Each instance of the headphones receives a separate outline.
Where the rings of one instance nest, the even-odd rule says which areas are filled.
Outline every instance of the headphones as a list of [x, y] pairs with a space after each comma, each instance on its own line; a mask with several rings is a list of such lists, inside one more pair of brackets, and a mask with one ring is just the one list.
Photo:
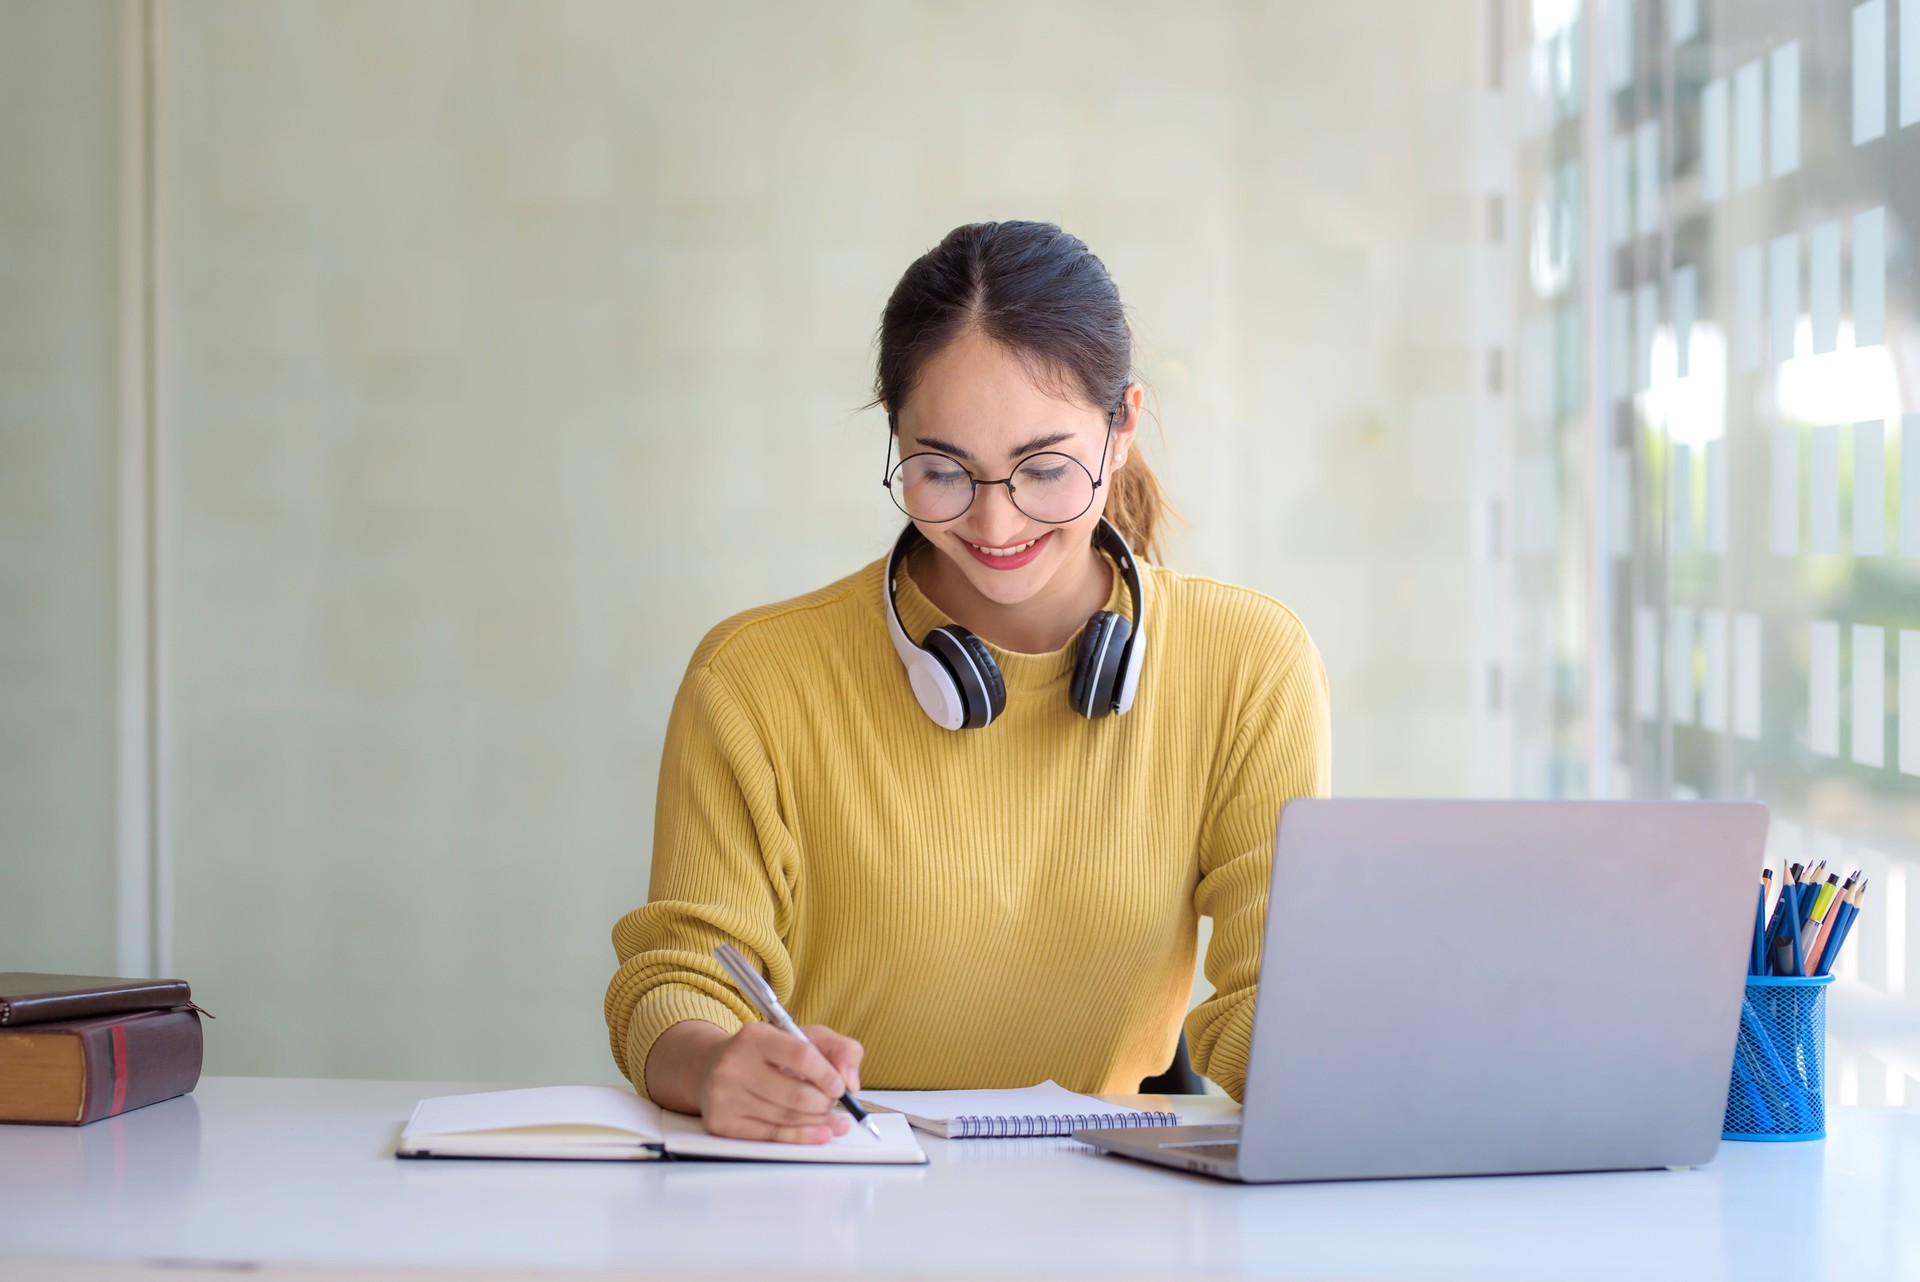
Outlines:
[[[910, 523], [894, 544], [885, 569], [885, 596], [889, 632], [918, 702], [934, 722], [946, 729], [985, 728], [1006, 709], [1004, 680], [985, 643], [958, 624], [937, 627], [918, 645], [907, 636], [898, 615], [895, 593], [896, 574], [903, 557], [924, 539]], [[1095, 539], [1115, 560], [1128, 586], [1138, 627], [1119, 614], [1101, 609], [1090, 618], [1083, 633], [1073, 671], [1069, 694], [1074, 710], [1091, 720], [1128, 711], [1134, 700], [1144, 652], [1145, 589], [1130, 548], [1117, 529], [1103, 515], [1095, 531]]]

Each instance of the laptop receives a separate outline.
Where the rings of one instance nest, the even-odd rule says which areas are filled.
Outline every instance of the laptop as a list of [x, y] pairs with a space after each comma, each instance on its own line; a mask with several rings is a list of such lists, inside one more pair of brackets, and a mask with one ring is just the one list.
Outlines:
[[1759, 802], [1299, 799], [1285, 806], [1278, 827], [1243, 1110], [1237, 1125], [1077, 1130], [1074, 1137], [1114, 1154], [1245, 1183], [1591, 1171], [1694, 1166], [1711, 1160], [1720, 1141], [1769, 819]]

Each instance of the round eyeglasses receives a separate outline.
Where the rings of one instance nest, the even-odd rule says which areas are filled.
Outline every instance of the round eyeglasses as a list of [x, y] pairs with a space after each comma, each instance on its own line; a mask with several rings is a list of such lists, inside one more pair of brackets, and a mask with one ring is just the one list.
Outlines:
[[[1005, 485], [1012, 505], [1030, 519], [1047, 524], [1064, 524], [1075, 520], [1091, 508], [1103, 482], [1104, 464], [1113, 424], [1111, 417], [1102, 453], [1100, 478], [1089, 472], [1077, 458], [1053, 451], [1031, 454], [1020, 460], [1008, 477], [995, 480], [976, 479], [959, 461], [944, 453], [929, 451], [907, 456], [889, 470], [883, 482], [899, 510], [918, 522], [943, 523], [957, 519], [968, 510], [982, 486]], [[893, 433], [888, 433], [889, 458]]]

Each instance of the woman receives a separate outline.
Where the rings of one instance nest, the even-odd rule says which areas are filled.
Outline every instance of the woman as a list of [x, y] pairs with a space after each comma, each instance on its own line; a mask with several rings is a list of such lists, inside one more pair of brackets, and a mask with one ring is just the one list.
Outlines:
[[[887, 483], [910, 523], [894, 553], [817, 592], [727, 619], [696, 650], [670, 715], [659, 787], [649, 901], [614, 927], [620, 966], [605, 997], [614, 1058], [639, 1091], [725, 1135], [821, 1143], [849, 1124], [833, 1106], [844, 1088], [1015, 1088], [1051, 1078], [1076, 1091], [1126, 1092], [1170, 1063], [1191, 989], [1198, 916], [1215, 919], [1206, 972], [1217, 991], [1185, 1019], [1194, 1066], [1238, 1098], [1244, 1082], [1275, 820], [1287, 799], [1327, 793], [1330, 759], [1326, 674], [1297, 617], [1265, 595], [1134, 561], [1157, 558], [1164, 499], [1134, 444], [1142, 403], [1124, 311], [1106, 269], [1081, 241], [1047, 223], [963, 225], [907, 270], [887, 303], [881, 326], [876, 399], [889, 413]], [[728, 940], [757, 961], [814, 1046], [757, 1021], [710, 954]]]

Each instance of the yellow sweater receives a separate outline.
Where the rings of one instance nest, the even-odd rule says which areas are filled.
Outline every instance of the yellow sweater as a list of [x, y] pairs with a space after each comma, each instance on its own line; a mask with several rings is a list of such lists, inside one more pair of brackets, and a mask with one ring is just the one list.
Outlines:
[[[1239, 1099], [1244, 1084], [1276, 816], [1287, 799], [1328, 792], [1331, 740], [1325, 670], [1305, 628], [1287, 608], [1253, 591], [1146, 565], [1147, 646], [1137, 699], [1129, 713], [1089, 722], [1069, 708], [1066, 693], [1079, 638], [1051, 655], [992, 650], [1007, 681], [1007, 710], [985, 730], [944, 731], [918, 707], [886, 632], [882, 559], [824, 589], [733, 617], [709, 632], [694, 654], [669, 718], [659, 783], [649, 901], [620, 919], [612, 934], [620, 964], [604, 1000], [614, 1060], [643, 1093], [646, 1056], [659, 1033], [680, 1020], [706, 1020], [732, 1031], [754, 1016], [709, 955], [724, 940], [756, 959], [798, 1022], [825, 1024], [864, 1043], [863, 1087], [905, 1089], [1020, 1087], [1051, 1077], [1072, 1090], [1125, 1092], [1169, 1064], [1191, 990], [1198, 916], [1215, 919], [1205, 973], [1217, 991], [1185, 1020], [1193, 1066]], [[947, 619], [902, 572], [897, 595], [904, 628], [916, 639]], [[1118, 574], [1108, 609], [1132, 613]]]

